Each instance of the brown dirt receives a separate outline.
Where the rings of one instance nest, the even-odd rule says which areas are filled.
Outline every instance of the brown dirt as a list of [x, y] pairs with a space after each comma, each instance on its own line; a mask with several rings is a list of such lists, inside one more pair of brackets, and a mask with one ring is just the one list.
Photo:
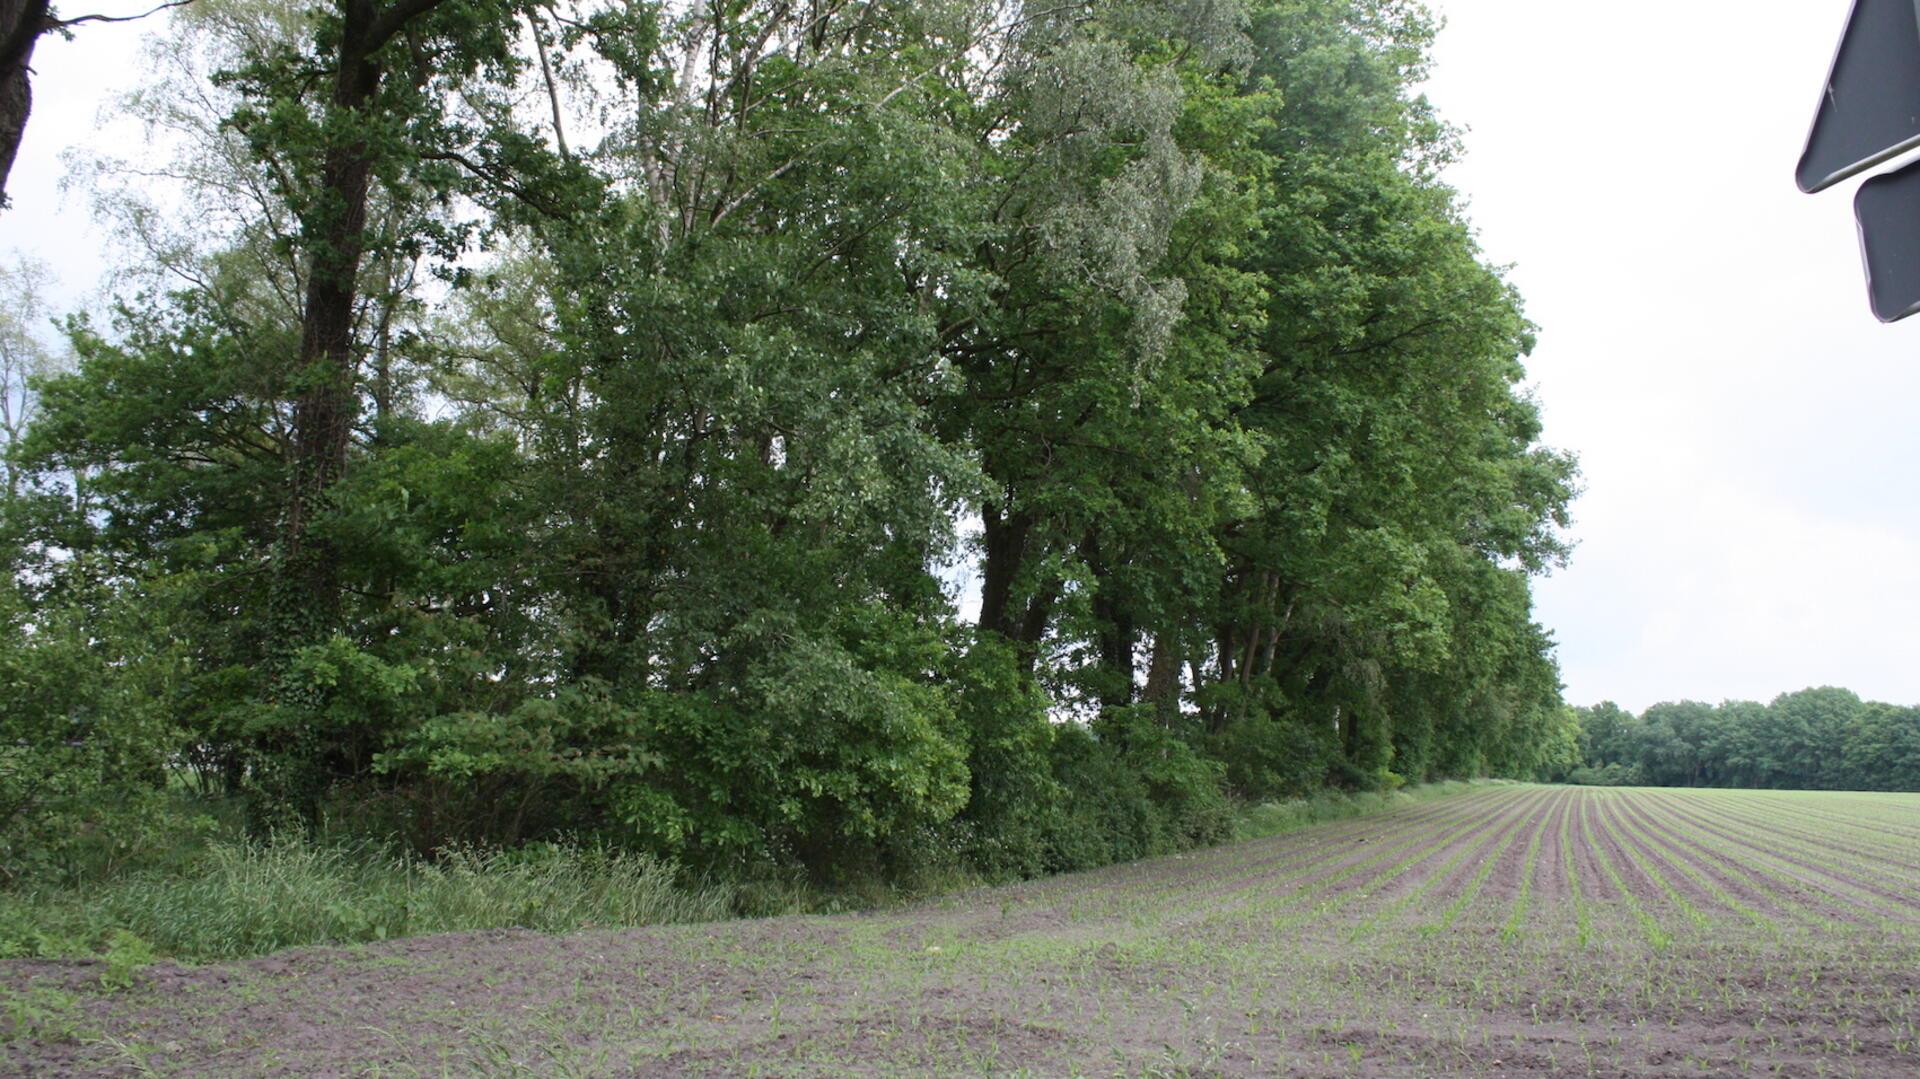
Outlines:
[[[1002, 909], [1000, 917], [982, 920], [977, 931], [989, 937], [1056, 927], [1175, 896], [1187, 907], [1196, 899], [1222, 900], [1237, 893], [1252, 891], [1270, 895], [1277, 888], [1292, 889], [1296, 883], [1376, 852], [1383, 838], [1404, 839], [1411, 830], [1445, 825], [1458, 811], [1445, 802], [1418, 805], [1388, 819], [1378, 818], [1340, 822], [1276, 837], [1014, 886], [993, 890], [994, 905]], [[964, 892], [953, 905], [967, 906], [973, 895]]]
[[1732, 851], [1746, 850], [1785, 865], [1790, 873], [1811, 887], [1825, 892], [1850, 905], [1869, 908], [1877, 916], [1907, 920], [1920, 913], [1913, 905], [1913, 892], [1874, 882], [1796, 850], [1795, 844], [1780, 842], [1777, 833], [1758, 826], [1747, 825], [1744, 834], [1699, 813], [1688, 813], [1683, 803], [1668, 803], [1672, 812], [1686, 819], [1691, 829], [1729, 846]]
[[1795, 846], [1816, 848], [1824, 853], [1841, 854], [1868, 860], [1876, 871], [1892, 876], [1903, 884], [1920, 883], [1915, 877], [1920, 870], [1913, 857], [1920, 848], [1920, 841], [1864, 834], [1858, 829], [1836, 820], [1830, 815], [1777, 810], [1764, 801], [1737, 805], [1694, 805], [1689, 811], [1694, 815], [1734, 829], [1753, 829]]
[[[1541, 845], [1536, 860], [1532, 893], [1538, 904], [1551, 908], [1571, 898], [1571, 886], [1566, 871], [1561, 835], [1562, 824], [1566, 823], [1576, 799], [1570, 795], [1556, 800], [1544, 823]], [[1577, 837], [1569, 829], [1567, 843], [1578, 843]]]
[[[1461, 857], [1466, 850], [1478, 844], [1476, 855], [1484, 856], [1498, 845], [1505, 836], [1525, 826], [1534, 814], [1550, 803], [1550, 797], [1543, 796], [1525, 801], [1479, 819], [1474, 827], [1456, 833], [1442, 845], [1431, 850], [1422, 863], [1372, 893], [1384, 905], [1401, 899], [1423, 888], [1429, 903], [1435, 902], [1450, 882], [1457, 882], [1477, 871], [1480, 857]], [[1441, 881], [1430, 881], [1431, 876], [1457, 858], [1461, 859], [1448, 870]]]
[[1683, 903], [1710, 914], [1705, 908], [1717, 908], [1717, 914], [1728, 915], [1735, 913], [1705, 888], [1683, 871], [1679, 863], [1666, 848], [1629, 829], [1617, 799], [1602, 806], [1601, 817], [1605, 824], [1605, 843], [1616, 865], [1630, 868], [1637, 898], [1644, 904], [1649, 903], [1668, 908], [1679, 908]]
[[[1496, 864], [1479, 900], [1481, 904], [1492, 902], [1499, 913], [1496, 917], [1503, 919], [1520, 891], [1527, 874], [1528, 853], [1537, 834], [1544, 848], [1552, 814], [1552, 806], [1537, 803], [1530, 807], [1530, 824], [1522, 835], [1510, 846]], [[1534, 857], [1536, 871], [1539, 857], [1537, 852]], [[1558, 798], [1570, 797], [1562, 792]]]
[[[1501, 814], [1499, 831], [1482, 846], [1476, 857], [1462, 861], [1446, 873], [1444, 878], [1427, 893], [1425, 907], [1430, 908], [1446, 908], [1465, 894], [1472, 880], [1478, 873], [1485, 859], [1495, 857], [1503, 850], [1503, 844], [1509, 845], [1520, 840], [1532, 824], [1532, 818], [1523, 810]], [[1424, 912], [1415, 912], [1416, 917]]]
[[[144, 1074], [187, 1076], [1176, 1075], [1428, 1076], [1455, 1075], [1647, 1076], [1701, 1074], [1920, 1075], [1920, 934], [1857, 925], [1788, 927], [1768, 936], [1677, 869], [1691, 865], [1739, 900], [1787, 910], [1828, 893], [1767, 890], [1737, 871], [1739, 850], [1673, 803], [1645, 792], [1543, 791], [1472, 793], [1422, 811], [1012, 888], [961, 893], [908, 911], [545, 936], [517, 930], [420, 938], [365, 947], [301, 949], [236, 964], [150, 967], [129, 992], [101, 991], [97, 963], [0, 962], [0, 1076], [45, 1077]], [[1666, 948], [1646, 942], [1596, 862], [1597, 844], [1647, 905], [1672, 922], [1664, 889], [1634, 870], [1626, 850], [1638, 849], [1709, 922]], [[1559, 836], [1562, 820], [1597, 939], [1581, 948], [1568, 932], [1573, 895]], [[1501, 851], [1473, 911], [1445, 932], [1412, 931], [1436, 923], [1495, 851]], [[1502, 936], [1535, 831], [1541, 836], [1528, 901], [1528, 933]], [[1920, 897], [1878, 898], [1920, 920]]]
[[[1810, 907], [1830, 916], [1842, 913], [1840, 908], [1819, 906], [1824, 896], [1791, 882], [1768, 890], [1757, 883], [1761, 878], [1741, 870], [1737, 864], [1710, 847], [1673, 829], [1662, 816], [1649, 812], [1637, 802], [1627, 802], [1620, 805], [1621, 817], [1639, 830], [1663, 851], [1663, 859], [1670, 864], [1682, 861], [1733, 900], [1768, 918], [1791, 919], [1810, 912]], [[1704, 895], [1705, 900], [1725, 908], [1720, 900]]]

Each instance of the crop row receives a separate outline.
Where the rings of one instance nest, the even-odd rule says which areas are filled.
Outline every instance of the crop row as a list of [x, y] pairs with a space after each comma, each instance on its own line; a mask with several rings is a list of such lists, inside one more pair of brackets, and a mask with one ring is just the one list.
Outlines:
[[1244, 866], [1230, 877], [1166, 900], [1184, 907], [1181, 923], [1260, 922], [1295, 933], [1320, 931], [1355, 942], [1380, 933], [1494, 933], [1510, 943], [1567, 935], [1582, 947], [1636, 940], [1653, 951], [1739, 932], [1774, 940], [1843, 935], [1858, 926], [1905, 935], [1920, 927], [1920, 841], [1847, 823], [1847, 802], [1820, 793], [1753, 799], [1744, 792], [1532, 788], [1524, 791], [1458, 799], [1444, 811], [1376, 822], [1374, 827], [1324, 837], [1285, 856]]

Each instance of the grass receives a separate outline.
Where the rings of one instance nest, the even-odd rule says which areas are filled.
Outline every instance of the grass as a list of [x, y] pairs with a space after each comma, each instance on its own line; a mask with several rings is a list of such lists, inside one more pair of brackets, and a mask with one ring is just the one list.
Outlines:
[[98, 1036], [87, 1024], [80, 998], [72, 992], [45, 986], [29, 986], [23, 989], [0, 989], [0, 1037], [10, 1041], [23, 1042], [29, 1039], [51, 1045], [77, 1044]]
[[1233, 834], [1235, 840], [1259, 839], [1281, 835], [1314, 825], [1392, 812], [1425, 802], [1498, 786], [1511, 786], [1500, 781], [1445, 781], [1387, 792], [1321, 792], [1310, 797], [1248, 806], [1238, 814]]
[[[1912, 1074], [1920, 1067], [1920, 903], [1887, 888], [1920, 864], [1920, 838], [1877, 830], [1920, 817], [1920, 798], [1650, 791], [1458, 786], [1253, 808], [1242, 829], [1268, 838], [906, 905], [889, 902], [858, 917], [725, 921], [658, 933], [436, 941], [302, 958], [295, 978], [269, 963], [142, 977], [137, 968], [156, 953], [216, 959], [293, 946], [517, 924], [544, 931], [726, 918], [742, 904], [736, 885], [692, 886], [660, 862], [560, 847], [505, 854], [462, 851], [428, 864], [349, 844], [214, 842], [188, 872], [131, 873], [102, 887], [0, 895], [0, 939], [33, 951], [32, 930], [106, 957], [85, 966], [0, 965], [0, 1074], [60, 1061], [168, 1075], [247, 1075], [269, 1070], [363, 1074], [836, 1074], [863, 1068], [906, 1074], [1292, 1074], [1693, 1073]], [[319, 1016], [369, 1037], [322, 1047], [300, 1033]], [[778, 896], [802, 910], [819, 897]], [[1853, 903], [1873, 881], [1876, 905]]]
[[[641, 855], [563, 845], [544, 845], [513, 851], [454, 850], [432, 860], [404, 856], [373, 843], [284, 837], [252, 841], [227, 828], [226, 834], [98, 882], [29, 885], [0, 891], [0, 957], [108, 957], [122, 969], [127, 955], [206, 962], [255, 956], [293, 947], [365, 943], [423, 934], [519, 927], [556, 934], [594, 927], [626, 927], [719, 920], [738, 916], [885, 908], [979, 883], [960, 873], [910, 885], [825, 892], [788, 879], [690, 882], [672, 866]], [[1484, 783], [1447, 782], [1380, 794], [1327, 793], [1308, 799], [1246, 807], [1239, 816], [1239, 838], [1276, 836], [1315, 824], [1378, 815], [1489, 787]]]
[[733, 894], [727, 887], [685, 885], [671, 867], [645, 856], [567, 847], [543, 847], [514, 852], [455, 851], [432, 863], [360, 845], [321, 846], [293, 838], [266, 842], [219, 842], [208, 847], [191, 873], [139, 873], [92, 887], [30, 889], [0, 894], [0, 955], [67, 955], [132, 948], [136, 939], [160, 955], [192, 960], [238, 958], [304, 945], [369, 942], [419, 934], [515, 927], [562, 933], [597, 926], [629, 926], [719, 919], [731, 913]]

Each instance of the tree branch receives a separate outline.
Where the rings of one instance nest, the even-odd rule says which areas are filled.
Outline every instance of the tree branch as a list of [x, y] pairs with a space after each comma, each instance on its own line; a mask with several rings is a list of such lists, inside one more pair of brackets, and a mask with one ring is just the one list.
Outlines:
[[382, 12], [371, 24], [365, 49], [370, 54], [378, 49], [415, 19], [424, 16], [441, 4], [444, 0], [401, 0]]
[[128, 16], [84, 15], [70, 19], [49, 19], [45, 25], [45, 29], [51, 31], [62, 31], [77, 25], [88, 23], [121, 23], [142, 20], [169, 9], [186, 6], [194, 0], [170, 0], [142, 13]]
[[551, 110], [557, 146], [562, 157], [570, 161], [572, 157], [563, 127], [563, 112], [541, 25], [535, 8], [530, 7], [525, 11], [539, 61]]

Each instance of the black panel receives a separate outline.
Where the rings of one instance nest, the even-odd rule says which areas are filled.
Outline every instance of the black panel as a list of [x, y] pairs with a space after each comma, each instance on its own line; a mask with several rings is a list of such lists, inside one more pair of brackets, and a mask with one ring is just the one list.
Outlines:
[[1855, 212], [1859, 226], [1873, 311], [1883, 321], [1894, 321], [1920, 311], [1920, 161], [1865, 181], [1855, 198]]
[[1920, 24], [1916, 18], [1916, 0], [1856, 0], [1795, 176], [1802, 191], [1818, 191], [1920, 142]]

